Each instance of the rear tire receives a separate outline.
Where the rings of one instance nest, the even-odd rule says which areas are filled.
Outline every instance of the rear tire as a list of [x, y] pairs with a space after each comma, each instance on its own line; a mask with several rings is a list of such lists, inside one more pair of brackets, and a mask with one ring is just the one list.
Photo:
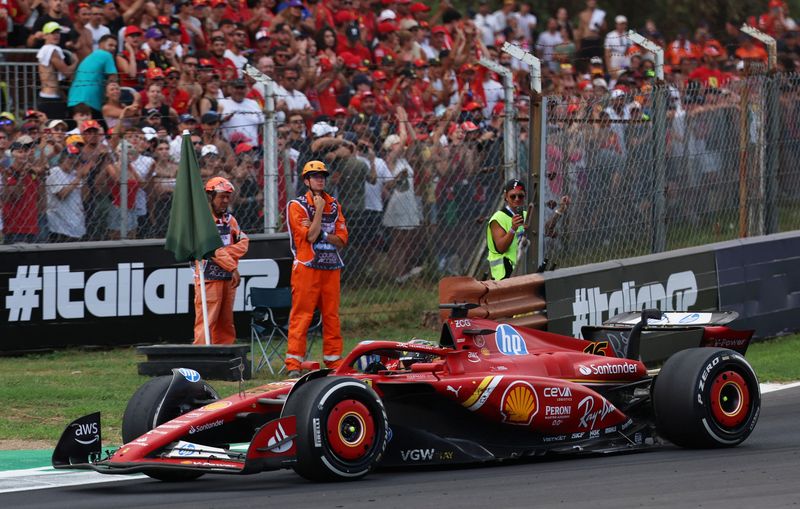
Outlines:
[[[190, 401], [182, 401], [170, 408], [159, 408], [174, 376], [160, 376], [150, 380], [140, 387], [130, 399], [123, 415], [122, 430], [123, 443], [128, 443], [156, 427], [198, 407], [199, 406]], [[200, 477], [204, 473], [177, 470], [173, 471], [153, 470], [155, 471], [143, 471], [149, 477], [163, 481], [174, 482], [189, 481]]]
[[666, 361], [655, 381], [653, 389], [653, 401], [657, 428], [660, 434], [677, 445], [685, 447], [731, 447], [742, 443], [750, 434], [754, 428], [760, 412], [760, 390], [756, 374], [743, 356], [729, 349], [715, 348], [694, 348], [677, 352]]
[[357, 379], [342, 377], [325, 377], [308, 381], [291, 394], [282, 412], [282, 416], [293, 415], [297, 416], [297, 462], [293, 468], [300, 476], [313, 481], [346, 481], [359, 479], [367, 474], [380, 460], [385, 451], [388, 440], [388, 421], [384, 407], [378, 395], [369, 387]]

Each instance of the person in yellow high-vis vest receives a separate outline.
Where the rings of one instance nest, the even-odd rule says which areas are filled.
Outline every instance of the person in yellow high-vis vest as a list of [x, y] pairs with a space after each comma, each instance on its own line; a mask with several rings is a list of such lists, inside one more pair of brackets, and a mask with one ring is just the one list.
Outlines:
[[503, 208], [494, 213], [490, 219], [486, 231], [489, 263], [492, 279], [499, 280], [510, 277], [517, 263], [518, 249], [519, 242], [524, 235], [524, 224], [527, 218], [525, 207], [526, 190], [524, 184], [520, 180], [512, 179], [504, 187], [504, 198], [505, 202]]

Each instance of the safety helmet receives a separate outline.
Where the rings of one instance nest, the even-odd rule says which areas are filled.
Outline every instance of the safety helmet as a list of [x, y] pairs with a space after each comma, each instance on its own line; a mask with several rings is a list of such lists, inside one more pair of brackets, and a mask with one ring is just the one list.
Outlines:
[[313, 160], [306, 163], [303, 168], [301, 176], [304, 179], [308, 173], [319, 172], [323, 173], [328, 174], [329, 172], [325, 164], [321, 161], [317, 160]]
[[213, 177], [207, 181], [205, 185], [205, 192], [234, 192], [235, 188], [230, 182], [230, 181], [222, 177]]

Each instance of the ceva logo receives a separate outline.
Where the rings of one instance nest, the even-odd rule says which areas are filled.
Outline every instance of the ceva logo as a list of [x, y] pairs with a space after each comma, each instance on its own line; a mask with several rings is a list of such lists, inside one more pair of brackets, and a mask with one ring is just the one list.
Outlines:
[[495, 338], [498, 350], [505, 355], [527, 355], [528, 353], [527, 346], [522, 336], [513, 326], [506, 324], [501, 324], [497, 326], [496, 331]]

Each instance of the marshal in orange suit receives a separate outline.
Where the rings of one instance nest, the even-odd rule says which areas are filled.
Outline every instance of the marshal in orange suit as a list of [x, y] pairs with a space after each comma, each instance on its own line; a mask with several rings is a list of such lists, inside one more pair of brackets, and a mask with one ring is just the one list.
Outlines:
[[[228, 212], [231, 196], [235, 188], [226, 178], [214, 177], [207, 182], [205, 187], [213, 217], [224, 246], [215, 251], [214, 256], [204, 264], [204, 273], [210, 337], [212, 344], [231, 344], [235, 342], [236, 337], [233, 319], [233, 307], [236, 290], [240, 281], [237, 262], [248, 252], [249, 238], [240, 230], [237, 220]], [[195, 306], [194, 345], [206, 345], [203, 319], [199, 275], [195, 265]]]
[[343, 346], [339, 316], [340, 294], [340, 274], [343, 263], [339, 251], [347, 245], [348, 235], [345, 219], [338, 201], [324, 191], [328, 170], [322, 161], [310, 161], [304, 166], [301, 177], [310, 191], [287, 203], [287, 214], [291, 247], [294, 257], [291, 280], [292, 290], [292, 307], [290, 316], [287, 351], [285, 363], [289, 378], [300, 375], [301, 363], [306, 355], [307, 334], [315, 309], [320, 309], [323, 327], [323, 359], [327, 367], [336, 368], [341, 362]]

